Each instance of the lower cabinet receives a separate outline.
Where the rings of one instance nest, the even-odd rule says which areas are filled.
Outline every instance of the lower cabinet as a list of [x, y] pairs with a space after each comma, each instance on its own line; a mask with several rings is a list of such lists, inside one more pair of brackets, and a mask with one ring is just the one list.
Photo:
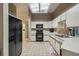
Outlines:
[[55, 45], [55, 49], [58, 55], [60, 55], [60, 51], [61, 47], [60, 48], [60, 43], [56, 42]]
[[49, 41], [54, 50], [53, 54], [57, 56], [61, 55], [60, 54], [61, 44], [59, 42], [52, 38], [50, 38]]
[[79, 54], [73, 52], [68, 50], [62, 49], [61, 50], [61, 55], [64, 56], [79, 56]]
[[[35, 35], [31, 35], [30, 37], [30, 41], [36, 41], [36, 36]], [[49, 36], [44, 36], [43, 39], [43, 41], [48, 41], [49, 40]]]

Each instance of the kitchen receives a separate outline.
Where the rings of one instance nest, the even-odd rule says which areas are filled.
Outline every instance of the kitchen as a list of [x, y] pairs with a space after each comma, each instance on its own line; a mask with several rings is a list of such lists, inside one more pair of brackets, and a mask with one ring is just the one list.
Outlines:
[[[7, 55], [11, 56], [13, 54], [15, 56], [79, 56], [79, 46], [78, 48], [79, 43], [77, 42], [79, 42], [78, 37], [79, 39], [79, 22], [78, 24], [79, 20], [78, 21], [79, 17], [79, 4], [75, 3], [47, 3], [48, 4], [40, 3], [18, 3], [20, 4], [15, 3], [11, 3], [7, 4], [8, 3], [2, 5], [6, 8], [4, 8], [4, 21], [6, 21], [6, 23], [4, 23], [4, 29], [7, 29], [7, 30], [4, 30], [4, 36], [7, 37], [8, 38], [4, 38], [2, 39], [4, 39], [3, 46], [4, 44], [3, 48], [1, 46], [1, 50], [2, 48], [3, 50], [3, 55]], [[16, 32], [19, 33], [20, 31], [21, 36], [19, 36], [19, 37], [21, 40], [21, 44], [16, 43], [19, 44], [13, 48], [18, 50], [15, 53], [15, 51], [14, 49], [14, 53], [10, 51], [13, 51], [12, 49], [12, 45], [11, 44], [14, 44], [12, 43], [10, 44], [10, 41], [7, 40], [11, 38], [9, 38], [8, 37], [10, 37], [10, 31], [8, 32], [8, 28], [10, 30], [10, 28], [11, 27], [12, 27], [12, 24], [13, 23], [9, 24], [8, 20], [11, 20], [11, 22], [13, 18], [16, 18], [17, 20], [18, 22], [20, 19], [21, 23], [19, 24], [18, 24], [19, 22], [16, 23], [15, 27], [18, 28], [19, 27], [16, 27], [18, 25], [20, 25], [21, 28], [20, 30], [22, 31], [17, 30]], [[12, 19], [8, 18], [9, 16], [13, 17]], [[32, 10], [32, 8], [37, 8], [34, 10]], [[18, 37], [17, 37], [16, 41], [18, 39], [19, 41]], [[7, 26], [10, 25], [11, 25], [10, 27]], [[49, 8], [46, 7], [50, 6], [49, 7]], [[32, 5], [33, 7], [30, 6]], [[9, 34], [9, 36], [7, 35]], [[8, 46], [9, 44], [9, 48]], [[19, 50], [20, 49], [22, 50]]]
[[[35, 34], [34, 36], [35, 32], [34, 30], [36, 29], [34, 29], [36, 25], [36, 24], [40, 23], [38, 24], [43, 24], [44, 28], [43, 27], [44, 31], [43, 29], [44, 35], [44, 43], [46, 41], [50, 42], [50, 43], [53, 47], [58, 53], [58, 55], [67, 56], [75, 56], [79, 55], [78, 49], [79, 50], [77, 41], [78, 42], [79, 42], [78, 37], [79, 30], [78, 32], [79, 25], [78, 22], [79, 22], [78, 18], [79, 10], [78, 12], [79, 7], [78, 9], [79, 5], [78, 3], [76, 6], [75, 6], [63, 13], [59, 16], [55, 18], [55, 19], [51, 21], [47, 21], [47, 22], [43, 20], [44, 21], [32, 21], [31, 24], [31, 30], [32, 28], [31, 33], [31, 39], [29, 40], [33, 41], [37, 40], [35, 38]], [[52, 32], [48, 29], [52, 29], [50, 28], [54, 28], [51, 30], [55, 29], [54, 32]], [[72, 29], [70, 31], [67, 29]], [[56, 40], [51, 40], [54, 39]], [[74, 29], [75, 27], [75, 31]]]

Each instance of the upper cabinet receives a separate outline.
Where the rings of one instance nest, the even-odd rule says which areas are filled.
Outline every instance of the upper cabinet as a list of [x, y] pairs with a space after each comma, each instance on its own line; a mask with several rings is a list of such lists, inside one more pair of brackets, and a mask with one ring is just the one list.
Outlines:
[[55, 12], [52, 12], [50, 16], [51, 20], [55, 19], [56, 18], [60, 15], [62, 14], [77, 4], [75, 3], [60, 3], [58, 7], [53, 11]]
[[67, 18], [66, 22], [68, 27], [70, 27], [79, 26], [79, 4], [78, 4], [72, 8], [71, 9], [67, 11]]
[[16, 16], [16, 6], [14, 4], [10, 3], [9, 4], [9, 14]]
[[[52, 20], [52, 24], [51, 27], [58, 28], [57, 26], [59, 25], [58, 22], [65, 20], [66, 20], [66, 23], [67, 27], [72, 27], [79, 26], [79, 4], [76, 4], [76, 5], [67, 11], [63, 13], [59, 16], [56, 18]], [[62, 26], [63, 26], [63, 25], [62, 24]]]

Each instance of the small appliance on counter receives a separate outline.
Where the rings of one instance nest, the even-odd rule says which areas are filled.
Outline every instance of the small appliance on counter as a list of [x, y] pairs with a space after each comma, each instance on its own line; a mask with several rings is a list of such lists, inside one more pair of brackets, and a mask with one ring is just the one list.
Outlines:
[[50, 32], [54, 32], [54, 28], [50, 28], [49, 30]]

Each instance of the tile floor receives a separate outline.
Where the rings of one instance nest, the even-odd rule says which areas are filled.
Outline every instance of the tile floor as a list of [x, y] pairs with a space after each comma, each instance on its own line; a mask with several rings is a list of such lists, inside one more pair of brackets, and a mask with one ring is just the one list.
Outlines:
[[54, 51], [49, 42], [29, 42], [23, 41], [23, 46], [22, 50], [23, 48], [21, 56], [54, 56], [50, 54], [52, 53], [50, 52]]

